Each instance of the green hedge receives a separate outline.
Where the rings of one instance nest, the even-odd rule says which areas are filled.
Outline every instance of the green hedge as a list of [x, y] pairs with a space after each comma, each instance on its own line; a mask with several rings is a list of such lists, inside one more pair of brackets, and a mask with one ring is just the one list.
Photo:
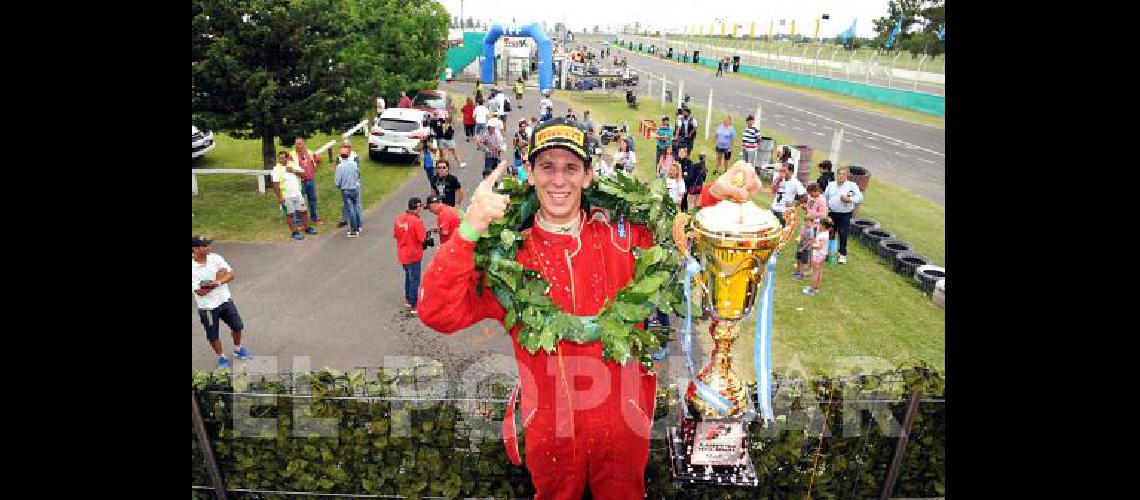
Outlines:
[[[498, 433], [508, 387], [497, 383], [485, 402], [456, 401], [412, 402], [395, 397], [397, 384], [407, 385], [411, 371], [381, 370], [371, 381], [361, 372], [343, 374], [323, 368], [300, 383], [313, 393], [312, 417], [337, 419], [337, 437], [294, 437], [293, 405], [308, 400], [279, 397], [275, 403], [252, 407], [251, 417], [277, 419], [277, 428], [259, 437], [235, 437], [232, 421], [234, 395], [210, 392], [234, 392], [229, 370], [193, 373], [193, 380], [211, 441], [229, 489], [440, 497], [529, 497], [534, 495], [526, 468], [509, 465]], [[843, 408], [843, 398], [896, 397], [887, 407], [900, 426], [905, 417], [905, 394], [917, 389], [926, 397], [941, 397], [943, 384], [941, 375], [922, 366], [869, 376], [804, 382], [775, 376], [779, 390], [774, 402], [780, 425], [790, 424], [791, 430], [765, 431], [759, 424], [751, 423], [752, 458], [761, 482], [756, 488], [685, 486], [681, 490], [672, 483], [664, 437], [665, 425], [675, 425], [679, 402], [675, 389], [660, 390], [645, 484], [650, 498], [781, 498], [805, 496], [810, 482], [812, 497], [870, 497], [879, 495], [897, 440], [880, 433], [875, 419], [863, 418], [858, 435], [844, 436], [844, 411], [832, 410], [828, 415], [829, 437], [824, 437], [816, 460], [823, 411], [830, 395], [835, 397], [834, 409]], [[944, 496], [945, 403], [936, 401], [920, 404], [894, 495], [913, 497]], [[237, 383], [243, 392], [290, 394], [289, 380], [261, 380]], [[194, 436], [192, 485], [210, 486]], [[370, 396], [392, 397], [386, 400], [329, 400], [325, 397], [362, 395], [366, 391]], [[194, 498], [211, 498], [210, 492], [193, 490]], [[287, 498], [280, 494], [258, 498]]]

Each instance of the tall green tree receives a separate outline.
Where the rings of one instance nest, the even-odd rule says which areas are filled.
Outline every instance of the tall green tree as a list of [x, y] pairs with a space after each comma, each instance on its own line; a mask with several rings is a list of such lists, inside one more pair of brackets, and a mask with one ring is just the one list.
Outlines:
[[348, 40], [347, 25], [341, 21], [344, 13], [342, 0], [193, 0], [192, 5], [192, 112], [195, 119], [210, 128], [228, 132], [237, 137], [262, 139], [263, 166], [270, 169], [275, 161], [274, 138], [280, 139], [282, 146], [295, 136], [308, 136], [318, 130], [328, 131], [359, 116], [344, 106], [346, 99], [355, 97], [347, 68], [337, 60]]
[[344, 59], [358, 79], [358, 84], [367, 97], [361, 103], [358, 114], [374, 109], [375, 96], [385, 97], [386, 102], [395, 102], [400, 92], [436, 87], [444, 66], [448, 23], [451, 18], [442, 4], [434, 1], [410, 2], [402, 0], [349, 0], [352, 17], [356, 22], [351, 41], [344, 54]]
[[410, 89], [416, 86], [434, 87], [435, 78], [442, 69], [444, 44], [449, 16], [436, 1], [403, 4], [395, 1], [338, 0], [192, 0], [192, 112], [195, 120], [211, 129], [228, 132], [236, 137], [261, 139], [263, 166], [270, 169], [275, 162], [275, 141], [285, 147], [296, 137], [307, 137], [318, 131], [330, 133], [360, 119], [373, 104], [374, 96], [394, 94], [394, 89]]

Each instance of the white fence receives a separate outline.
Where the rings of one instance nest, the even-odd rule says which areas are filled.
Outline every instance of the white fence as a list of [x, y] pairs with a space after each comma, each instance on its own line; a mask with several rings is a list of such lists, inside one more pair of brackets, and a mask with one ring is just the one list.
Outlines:
[[[257, 169], [238, 169], [219, 168], [215, 169], [192, 169], [192, 195], [199, 195], [198, 181], [197, 176], [203, 175], [235, 174], [240, 175], [256, 175], [258, 183], [258, 193], [264, 194], [266, 181], [264, 177], [271, 174], [271, 170]], [[363, 129], [367, 132], [367, 127], [370, 120], [364, 120], [341, 135], [342, 138], [347, 138], [352, 135]], [[314, 152], [319, 156], [339, 142], [335, 140], [330, 140]]]

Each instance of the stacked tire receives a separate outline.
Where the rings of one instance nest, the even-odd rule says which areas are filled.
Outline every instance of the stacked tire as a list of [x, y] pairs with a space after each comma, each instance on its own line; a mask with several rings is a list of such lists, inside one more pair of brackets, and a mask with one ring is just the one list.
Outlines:
[[876, 229], [881, 227], [880, 223], [871, 219], [856, 218], [851, 220], [850, 232], [850, 236], [855, 237], [860, 237], [866, 229]]
[[944, 279], [946, 275], [944, 268], [928, 264], [916, 269], [914, 279], [926, 294], [933, 294], [936, 285], [938, 281]]
[[879, 245], [876, 251], [880, 258], [889, 265], [893, 265], [896, 254], [903, 252], [908, 252], [912, 250], [911, 244], [901, 240], [893, 238], [880, 240]]
[[881, 228], [865, 229], [859, 236], [860, 241], [874, 252], [877, 252], [880, 241], [887, 239], [892, 239], [895, 235], [889, 231]]
[[917, 269], [922, 266], [928, 265], [932, 262], [925, 257], [910, 251], [896, 253], [892, 266], [893, 270], [897, 273], [908, 278], [913, 278]]

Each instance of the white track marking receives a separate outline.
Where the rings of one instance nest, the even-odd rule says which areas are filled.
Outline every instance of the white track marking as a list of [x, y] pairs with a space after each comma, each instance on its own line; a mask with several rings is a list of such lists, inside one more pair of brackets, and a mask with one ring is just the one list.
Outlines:
[[747, 97], [775, 105], [784, 107], [831, 122], [835, 123], [844, 127], [853, 129], [862, 132], [871, 136], [877, 136], [884, 139], [894, 141], [932, 154], [941, 157], [946, 157], [943, 153], [902, 141], [898, 139], [834, 119], [814, 112], [762, 97], [750, 95], [744, 95]]
[[824, 136], [825, 134], [822, 132], [816, 131], [812, 131], [812, 133], [813, 133], [820, 136]]
[[805, 121], [806, 124], [813, 127], [817, 127], [818, 125], [815, 123]]
[[774, 125], [776, 125], [780, 127], [786, 127], [787, 125], [783, 123], [778, 122], [774, 122]]
[[916, 158], [917, 160], [932, 164], [936, 162], [933, 161], [928, 159], [917, 157]]
[[864, 146], [871, 149], [879, 150], [882, 149], [878, 147], [870, 144], [865, 144]]
[[[872, 140], [879, 140], [879, 138], [895, 142], [890, 144], [894, 146], [905, 146], [909, 149], [917, 149], [944, 158], [945, 154], [920, 146], [860, 127], [804, 109], [777, 101], [753, 95], [743, 95], [746, 97], [787, 108], [837, 124], [841, 126], [862, 132], [869, 135], [865, 139]], [[653, 77], [654, 73], [631, 65], [630, 67], [640, 72], [645, 73]], [[797, 121], [802, 121], [790, 115], [789, 119]], [[783, 117], [784, 115], [774, 113], [773, 116], [779, 117]], [[666, 79], [666, 84], [670, 84], [674, 83]], [[783, 127], [786, 125], [779, 123], [775, 124], [779, 126]], [[804, 130], [793, 126], [792, 128], [799, 130]], [[878, 115], [887, 117], [894, 118], [886, 115]], [[857, 137], [853, 134], [847, 134], [850, 136]]]
[[796, 130], [803, 131], [804, 131], [804, 129], [800, 127], [796, 126], [792, 126], [791, 128]]

